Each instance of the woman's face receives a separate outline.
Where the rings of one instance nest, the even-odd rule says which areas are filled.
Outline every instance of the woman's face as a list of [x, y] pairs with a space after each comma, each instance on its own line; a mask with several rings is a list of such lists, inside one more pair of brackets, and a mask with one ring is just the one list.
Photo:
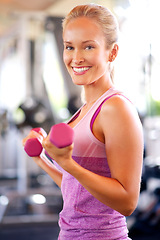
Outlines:
[[107, 76], [108, 68], [108, 63], [109, 55], [110, 51], [106, 49], [106, 45], [104, 35], [99, 25], [93, 20], [86, 17], [80, 17], [75, 19], [68, 23], [64, 31], [63, 37], [64, 43], [64, 51], [63, 56], [64, 62], [69, 73], [74, 83], [78, 85], [86, 85], [91, 84], [101, 78], [105, 78]]

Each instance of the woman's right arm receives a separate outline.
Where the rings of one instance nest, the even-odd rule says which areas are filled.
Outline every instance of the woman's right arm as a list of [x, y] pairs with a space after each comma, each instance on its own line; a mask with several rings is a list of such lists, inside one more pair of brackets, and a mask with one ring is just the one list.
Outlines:
[[62, 176], [62, 172], [58, 170], [54, 164], [49, 161], [47, 157], [43, 154], [42, 153], [40, 157], [32, 157], [33, 159], [39, 167], [45, 171], [53, 180], [61, 189]]
[[[40, 156], [36, 157], [32, 157], [36, 164], [47, 173], [60, 188], [61, 188], [62, 176], [62, 172], [58, 170], [54, 164], [46, 157], [44, 153], [43, 152]], [[42, 135], [41, 135], [38, 133], [34, 131], [30, 131], [30, 132], [27, 137], [22, 140], [22, 142], [23, 146], [24, 146], [27, 140], [33, 138], [37, 138], [41, 136], [42, 139]]]

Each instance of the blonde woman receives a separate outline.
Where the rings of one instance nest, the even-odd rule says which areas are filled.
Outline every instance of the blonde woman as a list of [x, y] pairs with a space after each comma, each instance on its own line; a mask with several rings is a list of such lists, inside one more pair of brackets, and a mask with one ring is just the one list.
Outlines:
[[81, 108], [75, 113], [68, 123], [74, 130], [74, 143], [68, 147], [61, 149], [56, 148], [49, 140], [49, 135], [43, 142], [43, 146], [50, 156], [54, 159], [56, 166], [60, 166], [60, 171], [44, 157], [40, 157], [34, 158], [35, 162], [50, 175], [61, 189], [64, 202], [63, 209], [60, 214], [59, 222], [60, 228], [59, 240], [108, 240], [129, 239], [125, 216], [129, 216], [133, 212], [136, 207], [139, 195], [141, 178], [143, 149], [142, 127], [134, 106], [124, 95], [124, 94], [115, 88], [112, 79], [112, 65], [118, 53], [118, 27], [116, 19], [109, 10], [101, 6], [94, 4], [76, 6], [66, 17], [63, 22], [64, 62], [74, 84], [83, 86], [85, 95], [85, 102]]

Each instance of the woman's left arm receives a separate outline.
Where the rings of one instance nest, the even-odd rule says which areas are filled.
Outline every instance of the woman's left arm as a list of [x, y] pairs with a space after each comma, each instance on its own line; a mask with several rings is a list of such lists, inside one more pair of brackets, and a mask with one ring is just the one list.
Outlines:
[[128, 217], [134, 210], [136, 208], [139, 195], [140, 188], [143, 154], [143, 139], [142, 128], [137, 113], [131, 103], [118, 96], [114, 96], [105, 103], [95, 121], [94, 128], [101, 138], [103, 138], [105, 143], [107, 158], [111, 173], [111, 178], [98, 175], [82, 167], [72, 159], [72, 153], [73, 145], [62, 149], [58, 149], [49, 142], [48, 138], [44, 141], [43, 145], [52, 158], [54, 158], [59, 165], [73, 176], [96, 198], [103, 203], [115, 210]]
[[110, 206], [124, 215], [130, 215], [134, 210], [137, 205], [140, 189], [142, 169], [143, 157], [143, 133], [142, 126], [139, 119], [137, 112], [133, 104], [123, 97], [118, 95], [109, 99], [103, 106], [101, 112], [98, 119], [97, 119], [100, 127], [100, 131], [104, 134], [104, 138], [106, 149], [106, 153], [109, 166], [111, 173], [111, 178], [110, 180], [112, 183], [108, 189], [106, 190], [111, 192], [105, 196], [110, 196], [110, 200], [106, 198], [107, 202], [109, 201]]

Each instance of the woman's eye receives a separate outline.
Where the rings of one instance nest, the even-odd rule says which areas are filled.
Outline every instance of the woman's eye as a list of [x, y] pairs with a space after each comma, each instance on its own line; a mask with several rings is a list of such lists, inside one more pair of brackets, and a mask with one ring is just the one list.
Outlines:
[[73, 50], [73, 47], [71, 46], [66, 46], [65, 49], [68, 50]]
[[89, 46], [86, 47], [87, 50], [93, 49], [94, 47], [89, 45]]

